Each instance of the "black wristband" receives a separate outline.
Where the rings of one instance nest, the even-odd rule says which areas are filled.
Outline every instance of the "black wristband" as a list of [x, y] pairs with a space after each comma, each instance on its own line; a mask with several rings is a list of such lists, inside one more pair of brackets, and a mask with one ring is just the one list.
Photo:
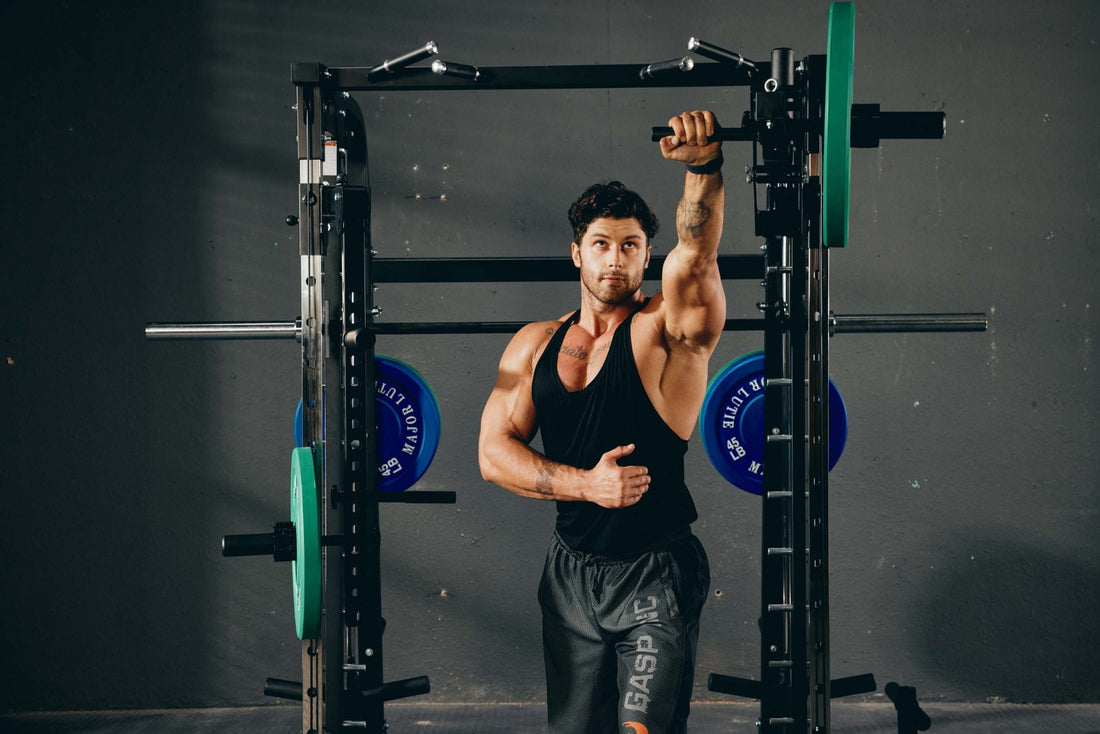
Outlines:
[[702, 165], [687, 165], [688, 172], [700, 175], [705, 175], [718, 172], [725, 161], [720, 151], [719, 155], [715, 158]]

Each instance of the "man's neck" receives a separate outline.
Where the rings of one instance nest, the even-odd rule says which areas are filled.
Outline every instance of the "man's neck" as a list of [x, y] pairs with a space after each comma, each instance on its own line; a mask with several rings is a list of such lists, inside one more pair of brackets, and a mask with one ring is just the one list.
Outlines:
[[579, 327], [596, 337], [614, 329], [625, 320], [645, 302], [645, 298], [639, 289], [633, 296], [631, 300], [613, 305], [602, 302], [588, 294], [582, 294], [581, 311], [576, 322]]

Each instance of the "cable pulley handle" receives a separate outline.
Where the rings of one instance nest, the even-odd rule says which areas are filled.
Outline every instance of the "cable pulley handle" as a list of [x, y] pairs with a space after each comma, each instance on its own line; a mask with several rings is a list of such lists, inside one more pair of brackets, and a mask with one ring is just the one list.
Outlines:
[[[746, 128], [718, 128], [713, 136], [708, 139], [714, 141], [750, 141], [756, 139], [756, 131]], [[665, 137], [673, 135], [673, 128], [665, 126], [661, 127], [655, 126], [652, 129], [652, 135], [651, 140], [655, 143]]]

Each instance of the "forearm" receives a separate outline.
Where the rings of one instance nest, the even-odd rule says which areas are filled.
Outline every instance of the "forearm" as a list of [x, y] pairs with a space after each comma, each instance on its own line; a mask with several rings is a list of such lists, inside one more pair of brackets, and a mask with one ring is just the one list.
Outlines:
[[712, 173], [702, 174], [686, 172], [683, 194], [677, 209], [676, 224], [679, 244], [686, 252], [700, 257], [709, 258], [716, 255], [723, 227], [724, 207], [724, 188], [721, 170]]
[[483, 478], [524, 497], [549, 500], [576, 501], [585, 499], [585, 472], [578, 468], [551, 461], [516, 437], [502, 437], [483, 442], [479, 452], [479, 461]]

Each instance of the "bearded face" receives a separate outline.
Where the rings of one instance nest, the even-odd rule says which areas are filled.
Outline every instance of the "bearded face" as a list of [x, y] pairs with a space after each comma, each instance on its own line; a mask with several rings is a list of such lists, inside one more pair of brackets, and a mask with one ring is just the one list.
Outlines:
[[650, 250], [645, 233], [635, 218], [623, 219], [598, 218], [590, 224], [580, 242], [572, 245], [573, 262], [580, 270], [582, 291], [589, 294], [602, 304], [614, 306], [632, 301], [640, 288], [644, 278], [644, 272], [649, 260]]

